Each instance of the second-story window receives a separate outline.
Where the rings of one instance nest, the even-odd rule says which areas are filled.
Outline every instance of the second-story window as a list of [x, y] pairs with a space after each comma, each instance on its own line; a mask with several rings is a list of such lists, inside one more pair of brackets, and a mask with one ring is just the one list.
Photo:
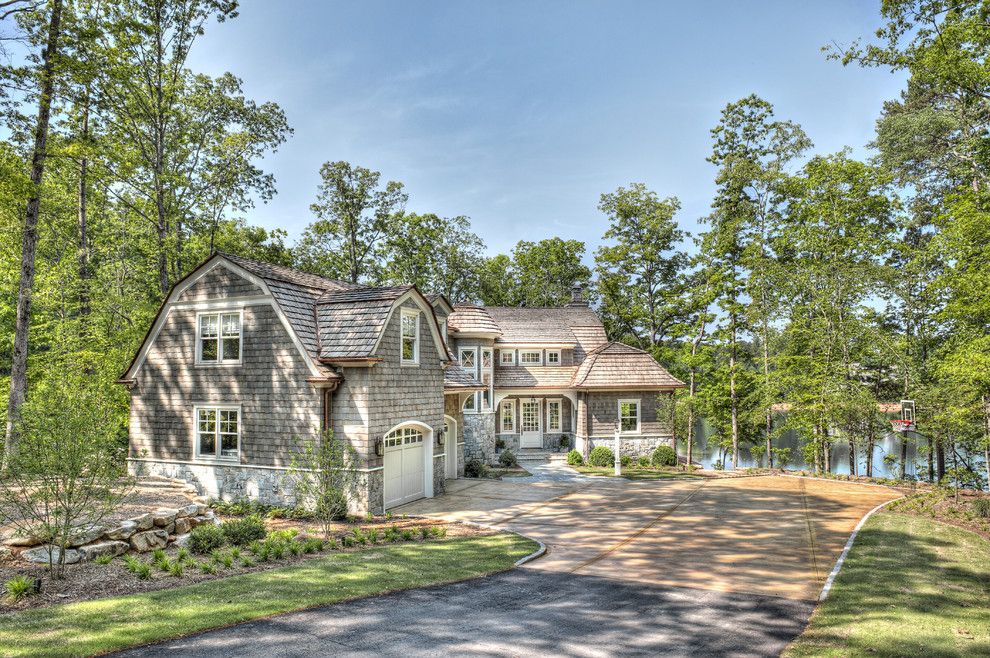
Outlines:
[[540, 351], [520, 351], [520, 365], [540, 365], [542, 360]]
[[241, 312], [207, 313], [198, 315], [197, 338], [197, 363], [204, 364], [236, 364], [241, 362]]
[[559, 365], [561, 361], [561, 355], [560, 351], [547, 351], [546, 356], [546, 365]]
[[515, 350], [506, 350], [504, 349], [500, 351], [500, 361], [501, 365], [506, 365], [511, 366], [515, 365]]
[[401, 313], [401, 361], [405, 364], [414, 364], [418, 363], [419, 353], [419, 315], [417, 311], [403, 309]]
[[460, 349], [460, 362], [461, 366], [476, 375], [476, 349]]

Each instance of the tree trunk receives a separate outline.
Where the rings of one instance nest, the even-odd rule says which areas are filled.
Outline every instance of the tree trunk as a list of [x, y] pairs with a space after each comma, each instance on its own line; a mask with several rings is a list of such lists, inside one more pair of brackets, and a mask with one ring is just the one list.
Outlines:
[[941, 482], [945, 476], [946, 468], [945, 452], [944, 448], [943, 439], [939, 438], [936, 443], [936, 471], [937, 481]]
[[984, 439], [984, 446], [985, 468], [987, 473], [988, 483], [988, 491], [990, 491], [990, 395], [985, 394], [982, 399], [984, 404], [985, 432]]
[[930, 483], [934, 482], [934, 440], [929, 436], [927, 440], [928, 444], [927, 464], [928, 466], [928, 480]]
[[[86, 333], [86, 319], [90, 313], [90, 293], [89, 289], [90, 279], [89, 262], [90, 250], [88, 232], [87, 206], [88, 202], [88, 159], [85, 155], [80, 159], [79, 170], [78, 201], [78, 229], [79, 233], [78, 254], [78, 267], [80, 280], [79, 301], [79, 312], [84, 324], [82, 331]], [[89, 109], [87, 96], [83, 111], [81, 135], [84, 142], [88, 142], [89, 132]]]
[[899, 479], [902, 480], [906, 479], [907, 442], [907, 431], [900, 432], [901, 437], [899, 475]]
[[16, 436], [15, 427], [19, 419], [19, 413], [26, 396], [30, 317], [37, 248], [37, 227], [40, 211], [42, 187], [55, 78], [54, 66], [59, 47], [62, 0], [51, 0], [51, 9], [46, 46], [42, 54], [42, 64], [37, 122], [35, 129], [31, 173], [32, 190], [26, 206], [25, 220], [22, 237], [22, 253], [11, 372], [11, 385], [8, 403], [8, 415], [6, 431], [5, 455], [9, 456], [16, 447]]
[[868, 429], [866, 451], [866, 477], [871, 478], [873, 475], [873, 457], [875, 449], [875, 430], [872, 426]]
[[856, 446], [855, 442], [851, 437], [848, 442], [849, 452], [848, 459], [850, 475], [855, 476], [857, 475]]
[[731, 420], [732, 456], [732, 466], [734, 470], [738, 468], [739, 428], [738, 425], [738, 407], [735, 382], [736, 375], [737, 339], [736, 318], [735, 311], [731, 315], [731, 337], [730, 360], [730, 386]]

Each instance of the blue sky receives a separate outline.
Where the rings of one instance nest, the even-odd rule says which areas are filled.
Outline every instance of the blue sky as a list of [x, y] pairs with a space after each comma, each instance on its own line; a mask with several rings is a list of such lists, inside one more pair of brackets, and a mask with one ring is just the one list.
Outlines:
[[863, 158], [883, 101], [897, 95], [905, 80], [888, 72], [847, 67], [825, 59], [821, 46], [872, 34], [879, 24], [878, 2], [863, 0], [764, 2], [512, 2], [503, 0], [430, 2], [320, 2], [243, 0], [239, 19], [210, 27], [194, 49], [190, 64], [195, 70], [215, 74], [228, 70], [243, 78], [247, 95], [259, 101], [274, 100], [283, 107], [296, 134], [264, 165], [278, 177], [278, 196], [249, 215], [251, 223], [286, 228], [293, 240], [312, 219], [308, 207], [315, 195], [320, 164], [329, 160], [344, 160], [380, 171], [383, 177], [406, 184], [410, 211], [469, 216], [491, 253], [506, 252], [520, 239], [535, 240], [556, 235], [585, 241], [592, 252], [607, 225], [597, 208], [599, 195], [631, 182], [644, 182], [662, 196], [677, 196], [684, 206], [678, 218], [682, 227], [695, 233], [711, 202], [714, 170], [705, 160], [711, 146], [709, 132], [725, 104], [755, 91], [775, 105], [778, 117], [800, 122], [822, 154], [849, 146]]

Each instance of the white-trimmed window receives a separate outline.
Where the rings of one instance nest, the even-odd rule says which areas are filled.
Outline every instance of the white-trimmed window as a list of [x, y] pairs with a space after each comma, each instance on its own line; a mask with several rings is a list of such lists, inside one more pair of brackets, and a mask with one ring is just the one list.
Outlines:
[[626, 434], [640, 433], [641, 424], [640, 411], [640, 399], [624, 399], [618, 401], [618, 412], [620, 432]]
[[520, 352], [520, 365], [540, 365], [542, 362], [542, 356], [541, 351], [532, 351], [524, 350]]
[[195, 453], [197, 458], [210, 459], [237, 460], [239, 456], [240, 430], [240, 408], [235, 406], [195, 406], [194, 410], [195, 434]]
[[493, 366], [493, 357], [492, 350], [487, 348], [482, 348], [482, 368], [487, 370], [491, 370]]
[[547, 432], [561, 432], [561, 400], [556, 399], [554, 400], [547, 400]]
[[404, 445], [411, 445], [423, 442], [423, 433], [418, 429], [414, 427], [399, 428], [385, 435], [383, 440], [386, 448], [398, 447]]
[[546, 365], [560, 365], [561, 361], [561, 352], [558, 350], [548, 350], [546, 353]]
[[418, 364], [419, 360], [419, 312], [411, 309], [401, 309], [401, 362], [404, 364]]
[[463, 407], [463, 411], [472, 413], [476, 411], [476, 395], [471, 393], [465, 400]]
[[461, 366], [476, 375], [477, 357], [477, 352], [476, 348], [461, 348], [460, 350], [459, 359]]
[[197, 330], [196, 363], [204, 365], [231, 364], [241, 364], [242, 315], [240, 311], [229, 312], [201, 313], [197, 315]]
[[515, 351], [504, 349], [500, 351], [500, 364], [504, 366], [515, 366]]
[[501, 411], [500, 415], [501, 431], [503, 433], [515, 433], [515, 402], [510, 400], [501, 402]]

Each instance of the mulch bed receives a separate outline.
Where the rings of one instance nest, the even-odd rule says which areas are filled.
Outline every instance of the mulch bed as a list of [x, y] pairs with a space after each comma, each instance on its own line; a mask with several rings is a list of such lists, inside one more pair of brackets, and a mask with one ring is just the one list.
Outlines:
[[[250, 568], [236, 565], [229, 569], [222, 569], [216, 574], [204, 573], [194, 566], [187, 566], [182, 577], [175, 577], [153, 566], [150, 580], [140, 580], [126, 569], [122, 558], [117, 558], [107, 565], [101, 565], [91, 562], [66, 566], [66, 579], [52, 581], [45, 565], [31, 565], [21, 562], [0, 565], [0, 585], [17, 574], [42, 579], [42, 592], [11, 604], [0, 595], [0, 615], [32, 608], [167, 589], [222, 578], [278, 568], [342, 552], [369, 551], [392, 544], [380, 543], [292, 556], [288, 551], [282, 559], [259, 562]], [[354, 528], [383, 530], [394, 525], [401, 529], [412, 528], [418, 530], [414, 540], [408, 543], [424, 541], [442, 541], [435, 538], [422, 539], [418, 529], [422, 526], [442, 526], [447, 528], [446, 538], [453, 538], [486, 535], [495, 532], [470, 526], [418, 519], [387, 519], [379, 517], [371, 521], [359, 521], [335, 524], [332, 536], [340, 537], [351, 532]], [[300, 530], [300, 538], [306, 536], [322, 538], [322, 531], [312, 522], [281, 519], [270, 519], [265, 521], [269, 531], [292, 528]], [[178, 549], [171, 547], [165, 550], [170, 559], [174, 559]], [[143, 561], [151, 562], [151, 553], [134, 555]], [[198, 561], [208, 560], [209, 556], [191, 555]], [[253, 557], [246, 547], [240, 547], [243, 555]]]
[[988, 494], [967, 490], [960, 491], [958, 502], [951, 492], [934, 490], [914, 494], [890, 504], [885, 510], [889, 511], [930, 518], [942, 523], [969, 530], [990, 541], [990, 519], [975, 517], [972, 511], [972, 502], [980, 497], [987, 498]]

